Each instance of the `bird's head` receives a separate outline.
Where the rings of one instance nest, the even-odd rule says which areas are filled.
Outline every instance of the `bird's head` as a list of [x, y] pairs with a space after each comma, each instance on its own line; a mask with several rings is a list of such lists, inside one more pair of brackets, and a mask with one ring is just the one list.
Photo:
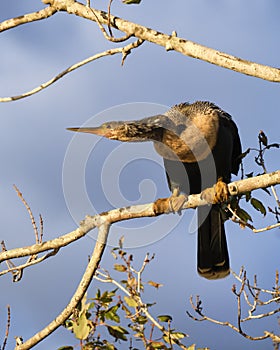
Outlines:
[[161, 141], [162, 129], [162, 124], [168, 118], [165, 116], [153, 116], [145, 119], [132, 121], [113, 121], [104, 123], [97, 127], [83, 127], [67, 128], [67, 130], [78, 132], [89, 133], [94, 134], [105, 137], [112, 140], [118, 140], [124, 142], [130, 142], [157, 141]]
[[67, 128], [67, 130], [71, 131], [94, 134], [105, 137], [109, 139], [123, 141], [130, 141], [127, 139], [126, 130], [126, 123], [121, 121], [110, 121], [112, 122], [107, 122], [97, 127], [75, 127]]

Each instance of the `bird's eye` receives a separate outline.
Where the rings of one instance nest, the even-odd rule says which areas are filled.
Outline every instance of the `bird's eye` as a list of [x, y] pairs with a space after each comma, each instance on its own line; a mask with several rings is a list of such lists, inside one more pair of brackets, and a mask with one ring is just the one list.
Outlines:
[[111, 128], [111, 125], [110, 124], [106, 124], [106, 128], [109, 129]]

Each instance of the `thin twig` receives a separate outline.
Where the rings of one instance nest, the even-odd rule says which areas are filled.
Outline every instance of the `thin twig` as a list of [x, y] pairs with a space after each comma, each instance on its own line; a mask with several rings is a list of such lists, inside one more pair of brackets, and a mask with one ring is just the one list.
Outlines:
[[[194, 316], [188, 311], [186, 311], [187, 315], [192, 319], [196, 321], [200, 321], [200, 322], [204, 321], [208, 321], [215, 324], [223, 326], [226, 326], [232, 329], [247, 339], [254, 340], [263, 340], [268, 338], [270, 336], [266, 334], [264, 336], [256, 337], [251, 336], [248, 334], [239, 329], [239, 327], [237, 327], [231, 323], [227, 321], [220, 321], [212, 318], [201, 313], [200, 312], [200, 316], [202, 317], [198, 318]], [[192, 307], [197, 313], [197, 309], [193, 302], [192, 297], [191, 295], [190, 299], [190, 303]]]
[[[9, 97], [4, 97], [0, 98], [0, 102], [8, 102], [28, 97], [37, 93], [48, 87], [69, 73], [93, 61], [106, 56], [111, 56], [117, 54], [122, 54], [125, 58], [131, 50], [141, 45], [144, 42], [141, 40], [136, 40], [136, 41], [127, 45], [126, 46], [108, 50], [91, 56], [86, 59], [72, 65], [67, 68], [46, 82], [41, 84], [37, 87], [31, 90], [20, 95], [13, 96]], [[124, 58], [121, 62], [123, 63]]]
[[[183, 38], [178, 37], [175, 35], [169, 35], [126, 20], [115, 16], [111, 16], [110, 22], [113, 27], [123, 32], [143, 40], [148, 41], [163, 47], [168, 50], [174, 50], [184, 55], [203, 60], [210, 63], [244, 74], [253, 76], [270, 81], [279, 82], [280, 80], [280, 70], [278, 69], [242, 59], [217, 50], [199, 44]], [[94, 8], [94, 14], [90, 11], [88, 11], [88, 7], [76, 1], [74, 2], [70, 2], [65, 5], [65, 1], [47, 0], [47, 2], [53, 4], [54, 2], [57, 8], [66, 11], [71, 14], [91, 20], [97, 21], [96, 16], [101, 24], [108, 24], [108, 14], [103, 11], [100, 11]]]
[[[34, 260], [30, 260], [28, 261], [24, 264], [17, 266], [14, 265], [14, 266], [0, 272], [0, 276], [4, 275], [10, 272], [16, 271], [18, 275], [18, 271], [21, 271], [26, 268], [34, 265], [40, 263], [48, 258], [57, 254], [59, 250], [59, 248], [57, 248], [41, 257]], [[18, 282], [18, 277], [16, 281], [14, 280], [15, 278], [12, 279], [16, 282]]]
[[35, 241], [37, 245], [38, 243], [39, 245], [40, 241], [38, 230], [35, 219], [34, 217], [31, 209], [27, 202], [20, 191], [17, 187], [16, 185], [13, 185], [14, 188], [17, 193], [17, 194], [26, 208], [27, 211], [30, 217], [30, 218], [33, 228], [35, 236]]
[[[148, 309], [144, 302], [142, 301], [140, 293], [138, 294], [132, 293], [127, 290], [124, 286], [114, 279], [112, 278], [108, 272], [104, 273], [99, 270], [95, 274], [94, 278], [99, 281], [105, 283], [109, 283], [113, 284], [125, 293], [126, 295], [135, 300], [139, 309], [138, 312], [143, 312], [147, 318], [151, 321], [153, 325], [159, 329], [162, 333], [173, 341], [183, 349], [187, 350], [189, 348], [185, 346], [177, 339], [174, 339], [171, 334], [170, 331], [166, 330], [164, 326], [163, 326], [152, 316], [148, 310]], [[142, 266], [142, 268], [144, 264], [145, 266], [146, 257]], [[102, 278], [98, 277], [100, 276], [104, 277]], [[137, 288], [139, 288], [139, 283], [138, 286]], [[171, 345], [171, 340], [170, 343]]]
[[234, 210], [232, 210], [230, 204], [228, 204], [227, 208], [231, 213], [232, 215], [231, 220], [236, 223], [240, 224], [249, 228], [252, 232], [257, 233], [258, 233], [271, 230], [272, 229], [276, 229], [274, 228], [280, 227], [280, 223], [273, 224], [262, 228], [257, 229], [251, 224], [243, 220], [238, 216]]
[[113, 37], [113, 33], [112, 32], [110, 20], [111, 16], [111, 7], [113, 0], [110, 0], [108, 4], [108, 29], [111, 37]]
[[43, 239], [43, 227], [44, 227], [43, 223], [43, 219], [41, 215], [42, 214], [39, 214], [40, 224], [40, 232], [39, 243], [42, 243]]
[[0, 349], [4, 350], [5, 350], [5, 349], [7, 342], [9, 334], [10, 327], [11, 321], [11, 314], [10, 307], [11, 306], [7, 305], [7, 320], [6, 325], [5, 336], [3, 341], [2, 348]]
[[[264, 154], [266, 150], [272, 147], [272, 145], [268, 145], [267, 144], [267, 137], [262, 130], [259, 134], [258, 136], [259, 146], [258, 155], [255, 159], [256, 163], [260, 166], [261, 166], [265, 174], [266, 172], [267, 174], [267, 169], [265, 165]], [[278, 206], [279, 207], [280, 207], [280, 203], [276, 190], [274, 186], [270, 186], [271, 190]], [[277, 145], [279, 149], [279, 144], [273, 144], [273, 145]]]
[[[232, 288], [232, 291], [237, 298], [237, 326], [236, 326], [229, 322], [224, 322], [216, 320], [202, 313], [202, 303], [198, 296], [197, 296], [195, 304], [192, 295], [190, 298], [190, 304], [193, 309], [200, 317], [198, 318], [194, 316], [189, 312], [187, 310], [187, 315], [191, 318], [196, 321], [209, 321], [216, 324], [229, 327], [243, 336], [248, 339], [253, 340], [262, 340], [274, 336], [277, 338], [273, 333], [264, 332], [264, 336], [254, 337], [250, 335], [243, 331], [241, 324], [247, 322], [245, 321], [260, 319], [272, 316], [280, 312], [280, 308], [277, 308], [271, 311], [260, 314], [253, 314], [256, 310], [258, 306], [263, 306], [269, 304], [273, 301], [274, 302], [279, 302], [280, 298], [278, 296], [273, 298], [266, 302], [260, 301], [260, 293], [264, 292], [271, 295], [275, 295], [275, 292], [259, 288], [257, 285], [257, 278], [255, 274], [254, 278], [254, 282], [252, 286], [246, 276], [246, 271], [242, 267], [238, 276], [235, 272], [232, 272], [234, 276], [241, 284], [239, 289], [237, 292], [235, 284]], [[243, 296], [247, 304], [250, 308], [248, 311], [248, 316], [242, 318], [242, 308], [241, 297]], [[278, 273], [276, 270], [276, 279], [275, 288], [278, 289]], [[253, 298], [253, 303], [249, 302], [249, 297], [250, 293]], [[246, 293], [245, 286], [249, 291], [249, 295]]]
[[[249, 282], [248, 280], [245, 282], [247, 287], [248, 285], [251, 288], [262, 292], [265, 293], [273, 295], [275, 295], [277, 292], [271, 290], [260, 288], [256, 286], [252, 286]], [[231, 271], [232, 275], [240, 282], [242, 282], [242, 279], [239, 274], [238, 276], [232, 269]], [[242, 271], [241, 271], [242, 273], [244, 272]]]
[[278, 308], [276, 309], [266, 313], [255, 315], [249, 315], [249, 316], [242, 319], [241, 322], [245, 322], [249, 320], [260, 319], [271, 316], [279, 312], [280, 312], [280, 308]]
[[[168, 50], [174, 50], [184, 55], [217, 65], [244, 74], [260, 78], [269, 81], [276, 82], [280, 82], [280, 69], [256, 63], [251, 61], [245, 60], [211, 48], [174, 35], [168, 35], [135, 23], [111, 15], [110, 22], [113, 27], [123, 32], [128, 36], [134, 36], [138, 38], [161, 46]], [[33, 14], [28, 14], [21, 16], [16, 19], [11, 19], [0, 23], [0, 31], [6, 30], [25, 23], [46, 18], [58, 11], [66, 12], [89, 20], [98, 21], [102, 24], [108, 24], [108, 14], [103, 11], [90, 8], [94, 13], [89, 10], [89, 1], [85, 5], [77, 1], [41, 0], [46, 4], [51, 5], [46, 8]]]
[[[123, 37], [117, 38], [112, 35], [111, 27], [110, 23], [110, 17], [108, 16], [107, 22], [110, 35], [108, 35], [105, 29], [102, 25], [100, 21], [93, 8], [90, 8], [91, 11], [95, 18], [95, 20], [106, 40], [107, 40], [111, 42], [117, 43], [126, 41], [127, 40], [133, 36], [130, 34], [125, 34]], [[110, 7], [112, 1], [112, 0], [111, 0], [109, 4]]]
[[[23, 270], [19, 268], [14, 264], [12, 260], [8, 259], [5, 261], [8, 268], [3, 274], [8, 273], [6, 272], [11, 272], [13, 277], [13, 282], [18, 282], [22, 278]], [[6, 252], [7, 251], [6, 246], [4, 241], [2, 241], [1, 244], [2, 252]], [[2, 273], [2, 271], [0, 274], [1, 277]]]

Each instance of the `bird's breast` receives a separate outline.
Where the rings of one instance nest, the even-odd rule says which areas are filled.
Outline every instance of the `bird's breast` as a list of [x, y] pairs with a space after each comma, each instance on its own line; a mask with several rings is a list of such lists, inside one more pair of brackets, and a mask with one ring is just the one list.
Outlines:
[[186, 127], [181, 130], [181, 133], [177, 135], [174, 131], [166, 130], [163, 133], [161, 142], [154, 142], [155, 151], [163, 157], [170, 160], [177, 160], [190, 163], [200, 161], [206, 158], [210, 154], [216, 143], [219, 127], [219, 121], [216, 116], [210, 117], [206, 118], [196, 118], [186, 123]]

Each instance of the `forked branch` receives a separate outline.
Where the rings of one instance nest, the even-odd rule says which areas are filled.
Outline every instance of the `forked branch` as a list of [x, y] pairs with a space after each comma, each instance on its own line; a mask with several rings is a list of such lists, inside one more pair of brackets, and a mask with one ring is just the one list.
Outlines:
[[[202, 302], [198, 295], [195, 300], [191, 295], [190, 302], [192, 308], [200, 317], [196, 317], [188, 311], [185, 313], [192, 319], [196, 321], [208, 321], [215, 324], [228, 327], [250, 340], [257, 341], [271, 338], [272, 342], [275, 343], [280, 342], [280, 337], [272, 332], [264, 331], [264, 334], [260, 336], [252, 336], [244, 331], [242, 325], [249, 320], [264, 319], [280, 312], [279, 301], [280, 301], [279, 288], [279, 276], [278, 271], [276, 271], [275, 284], [275, 290], [271, 291], [264, 289], [258, 287], [256, 276], [254, 278], [254, 284], [250, 283], [246, 276], [246, 271], [242, 268], [239, 274], [232, 272], [233, 276], [237, 279], [240, 284], [238, 291], [236, 285], [233, 285], [232, 290], [237, 299], [237, 325], [227, 321], [220, 321], [206, 315], [203, 311]], [[278, 306], [272, 309], [273, 310], [267, 312], [257, 313], [261, 307], [268, 305], [274, 305], [274, 303]], [[244, 300], [248, 308], [246, 317], [242, 317], [243, 312], [242, 305], [242, 300]], [[261, 299], [261, 293], [265, 295], [266, 300]]]

